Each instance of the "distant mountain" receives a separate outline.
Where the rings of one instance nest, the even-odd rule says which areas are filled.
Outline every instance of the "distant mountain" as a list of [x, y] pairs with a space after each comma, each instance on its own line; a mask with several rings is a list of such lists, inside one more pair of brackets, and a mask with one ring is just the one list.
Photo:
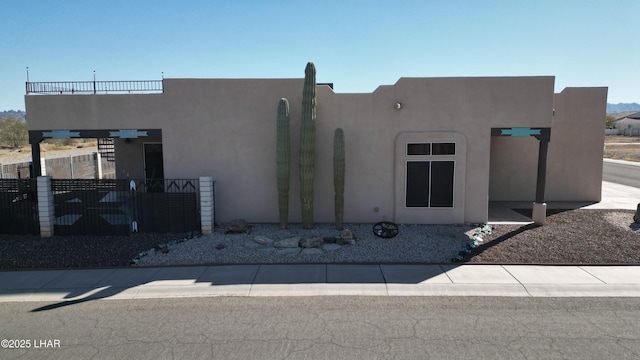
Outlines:
[[607, 103], [606, 112], [608, 114], [612, 114], [626, 112], [631, 112], [640, 111], [640, 104], [636, 103], [623, 103], [613, 104]]
[[21, 121], [26, 121], [26, 112], [19, 110], [17, 111], [11, 110], [7, 111], [0, 111], [0, 118], [10, 118], [15, 119]]

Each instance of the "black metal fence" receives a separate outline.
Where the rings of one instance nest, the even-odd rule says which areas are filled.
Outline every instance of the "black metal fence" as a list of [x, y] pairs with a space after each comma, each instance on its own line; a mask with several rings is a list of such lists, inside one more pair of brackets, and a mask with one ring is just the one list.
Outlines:
[[0, 234], [39, 234], [39, 225], [37, 201], [37, 186], [36, 179], [0, 179]]
[[144, 93], [163, 93], [163, 80], [135, 80], [133, 81], [77, 81], [55, 82], [26, 82], [26, 93], [29, 94], [115, 94]]
[[164, 233], [198, 231], [200, 227], [199, 204], [199, 184], [197, 180], [160, 179], [154, 180], [74, 180], [52, 179], [56, 220], [53, 233], [61, 235], [105, 235], [109, 234], [118, 235], [128, 234], [132, 231], [151, 233]]

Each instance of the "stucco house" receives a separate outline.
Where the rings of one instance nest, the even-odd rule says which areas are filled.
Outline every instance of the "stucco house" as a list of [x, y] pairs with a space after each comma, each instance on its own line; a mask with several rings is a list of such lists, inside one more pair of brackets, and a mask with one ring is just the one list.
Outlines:
[[[398, 223], [475, 223], [487, 221], [489, 201], [535, 201], [539, 217], [546, 201], [600, 201], [601, 190], [603, 143], [602, 119], [605, 115], [607, 88], [568, 88], [554, 95], [554, 76], [514, 77], [402, 78], [392, 85], [381, 86], [371, 93], [337, 93], [328, 85], [317, 84], [317, 99], [315, 201], [315, 223], [334, 222], [332, 155], [333, 134], [336, 128], [344, 129], [346, 148], [345, 202], [344, 221], [370, 223], [386, 220]], [[278, 223], [278, 197], [276, 181], [276, 111], [280, 98], [289, 99], [291, 119], [291, 182], [289, 223], [300, 223], [298, 156], [303, 79], [169, 79], [137, 85], [133, 82], [90, 83], [87, 95], [82, 92], [83, 83], [28, 83], [26, 98], [27, 123], [34, 156], [34, 171], [39, 174], [39, 142], [46, 138], [75, 137], [113, 138], [117, 178], [196, 178], [203, 175], [210, 176], [216, 181], [216, 222], [226, 222], [238, 217], [260, 223]]]
[[615, 121], [615, 126], [618, 130], [618, 134], [629, 136], [640, 136], [640, 112], [636, 112], [617, 119]]

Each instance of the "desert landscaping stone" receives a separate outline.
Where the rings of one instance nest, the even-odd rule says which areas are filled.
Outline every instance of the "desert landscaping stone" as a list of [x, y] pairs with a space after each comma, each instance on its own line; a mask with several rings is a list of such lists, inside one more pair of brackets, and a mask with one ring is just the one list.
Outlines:
[[305, 238], [300, 241], [299, 246], [303, 248], [318, 248], [322, 247], [324, 243], [323, 239], [317, 236], [313, 236], [315, 237]]
[[297, 255], [299, 254], [301, 249], [297, 247], [293, 248], [294, 247], [289, 247], [287, 248], [281, 248], [276, 251], [280, 254], [291, 255]]
[[243, 219], [235, 219], [230, 222], [227, 227], [227, 231], [233, 233], [245, 233], [247, 230], [247, 222]]
[[255, 243], [262, 245], [271, 246], [274, 244], [274, 240], [270, 238], [263, 236], [256, 236], [254, 239]]
[[299, 245], [301, 238], [299, 237], [293, 237], [289, 238], [277, 241], [274, 243], [274, 247], [279, 248], [297, 248]]
[[254, 249], [258, 249], [266, 247], [266, 245], [264, 245], [260, 244], [255, 241], [250, 240], [246, 240], [243, 244], [246, 248]]
[[351, 231], [347, 229], [346, 229], [341, 232], [340, 237], [341, 238], [345, 240], [349, 240], [353, 239], [353, 235]]

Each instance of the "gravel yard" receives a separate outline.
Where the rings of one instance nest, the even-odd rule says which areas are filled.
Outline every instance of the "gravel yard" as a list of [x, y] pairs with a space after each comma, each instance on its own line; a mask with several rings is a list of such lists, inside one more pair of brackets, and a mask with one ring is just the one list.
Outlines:
[[464, 260], [470, 263], [519, 264], [640, 264], [640, 227], [633, 223], [634, 210], [589, 210], [577, 209], [548, 216], [544, 226], [499, 225], [483, 244], [472, 251]]
[[275, 224], [259, 224], [253, 226], [249, 234], [224, 234], [224, 229], [217, 229], [215, 233], [172, 246], [168, 255], [161, 252], [142, 257], [137, 265], [146, 266], [188, 264], [271, 263], [432, 263], [447, 262], [456, 255], [469, 241], [469, 237], [466, 233], [473, 233], [474, 226], [450, 226], [400, 225], [398, 236], [390, 239], [377, 238], [373, 233], [371, 225], [345, 224], [345, 228], [349, 229], [357, 238], [354, 245], [345, 244], [334, 250], [311, 251], [298, 248], [277, 249], [272, 246], [260, 245], [253, 240], [258, 235], [277, 240], [295, 237], [334, 237], [340, 234], [332, 225], [324, 224], [316, 225], [313, 230], [303, 230], [300, 224], [296, 224], [283, 231]]
[[[271, 263], [448, 263], [467, 243], [477, 228], [472, 226], [401, 225], [398, 236], [389, 240], [373, 236], [371, 224], [357, 225], [345, 224], [357, 238], [355, 245], [344, 245], [336, 250], [323, 250], [317, 254], [305, 254], [298, 250], [280, 250], [256, 244], [253, 240], [258, 234], [278, 240], [288, 237], [318, 235], [322, 237], [334, 236], [340, 233], [329, 225], [318, 225], [312, 230], [302, 230], [300, 225], [293, 225], [287, 230], [280, 230], [277, 225], [254, 224], [250, 234], [224, 234], [224, 228], [217, 228], [214, 234], [186, 240], [169, 246], [167, 254], [160, 251], [140, 258], [136, 266], [151, 266], [203, 264]], [[640, 264], [640, 227], [633, 224], [633, 211], [613, 210], [571, 210], [548, 216], [545, 226], [521, 225], [495, 225], [493, 230], [480, 245], [464, 258], [463, 262], [493, 264]], [[20, 236], [0, 235], [0, 269], [53, 268], [75, 268], [129, 266], [134, 258], [159, 244], [186, 238], [186, 234], [137, 234], [129, 236], [98, 237], [94, 236], [57, 236], [43, 239], [37, 236]]]

